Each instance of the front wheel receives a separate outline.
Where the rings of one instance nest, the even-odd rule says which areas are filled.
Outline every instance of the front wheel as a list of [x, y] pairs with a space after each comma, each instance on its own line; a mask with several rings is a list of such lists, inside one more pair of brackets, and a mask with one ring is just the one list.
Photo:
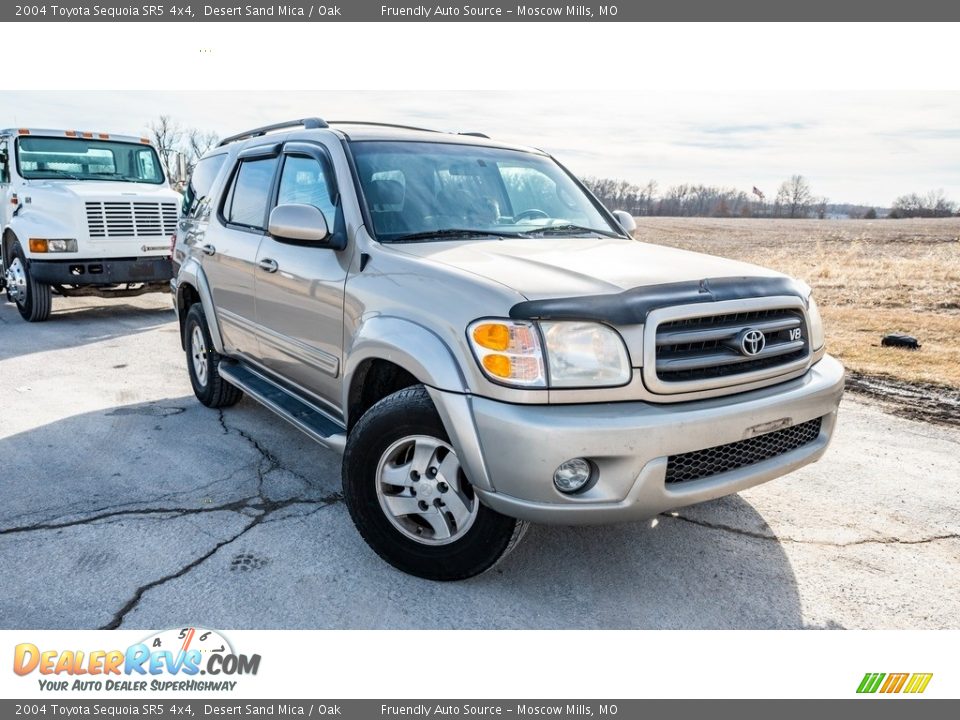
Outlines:
[[13, 242], [10, 265], [4, 270], [7, 298], [15, 303], [22, 318], [29, 322], [41, 322], [49, 319], [52, 309], [52, 290], [49, 285], [39, 282], [32, 277], [29, 271], [27, 261], [19, 242]]
[[211, 336], [201, 305], [197, 302], [188, 311], [184, 322], [185, 345], [189, 375], [195, 395], [202, 404], [212, 408], [219, 408], [234, 405], [242, 398], [242, 391], [222, 378], [219, 373], [220, 356], [213, 347]]
[[444, 581], [466, 579], [490, 569], [518, 544], [528, 524], [498, 513], [481, 504], [465, 474], [430, 397], [422, 385], [398, 391], [380, 401], [364, 414], [349, 435], [343, 465], [343, 492], [352, 519], [363, 538], [379, 556], [401, 571], [423, 578]]

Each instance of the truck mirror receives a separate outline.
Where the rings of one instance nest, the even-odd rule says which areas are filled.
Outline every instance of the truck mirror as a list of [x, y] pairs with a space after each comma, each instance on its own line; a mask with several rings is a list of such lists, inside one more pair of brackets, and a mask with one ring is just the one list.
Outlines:
[[177, 181], [181, 183], [185, 184], [187, 180], [187, 165], [186, 156], [181, 152], [177, 152], [175, 157], [177, 173]]

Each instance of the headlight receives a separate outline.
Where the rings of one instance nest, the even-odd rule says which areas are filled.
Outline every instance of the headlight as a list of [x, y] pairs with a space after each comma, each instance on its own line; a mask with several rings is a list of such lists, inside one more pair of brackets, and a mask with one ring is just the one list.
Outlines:
[[[484, 373], [494, 381], [510, 385], [535, 388], [553, 387], [560, 388], [617, 386], [628, 383], [631, 375], [630, 363], [626, 348], [618, 333], [605, 325], [589, 322], [542, 322], [539, 329], [533, 322], [508, 320], [479, 320], [468, 326], [467, 334], [474, 353]], [[541, 345], [541, 329], [546, 350]]]
[[812, 350], [818, 350], [824, 346], [825, 342], [825, 333], [822, 318], [816, 302], [811, 293], [807, 298], [807, 310], [810, 326], [810, 345]]
[[629, 381], [631, 373], [629, 358], [623, 341], [613, 329], [597, 322], [545, 322], [541, 324], [545, 340], [551, 387], [588, 387], [625, 385]]
[[546, 387], [546, 382], [539, 333], [534, 325], [529, 322], [506, 320], [482, 320], [470, 324], [467, 332], [470, 343], [483, 372], [494, 381], [524, 387]]

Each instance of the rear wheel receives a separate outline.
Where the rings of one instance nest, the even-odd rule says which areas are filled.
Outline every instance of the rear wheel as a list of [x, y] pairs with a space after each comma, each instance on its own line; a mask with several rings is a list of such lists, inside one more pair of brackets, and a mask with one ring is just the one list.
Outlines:
[[189, 375], [194, 392], [199, 401], [208, 407], [217, 408], [235, 405], [242, 397], [242, 391], [229, 383], [219, 375], [219, 366], [222, 356], [214, 350], [210, 334], [201, 305], [197, 302], [188, 311], [184, 325], [186, 356]]
[[21, 317], [28, 322], [40, 322], [48, 319], [52, 309], [52, 291], [49, 285], [36, 281], [30, 274], [27, 261], [19, 242], [15, 241], [12, 247], [10, 263], [5, 272], [5, 277], [7, 298], [16, 304]]
[[441, 421], [425, 388], [419, 385], [398, 391], [380, 401], [364, 414], [349, 435], [343, 465], [344, 496], [353, 521], [364, 539], [379, 556], [400, 570], [424, 578], [443, 581], [466, 579], [490, 569], [513, 549], [526, 531], [526, 523], [500, 514], [482, 504], [465, 475]]

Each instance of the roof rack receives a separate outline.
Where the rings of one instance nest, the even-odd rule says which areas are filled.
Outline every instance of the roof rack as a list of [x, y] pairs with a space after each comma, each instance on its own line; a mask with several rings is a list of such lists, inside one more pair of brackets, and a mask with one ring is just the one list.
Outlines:
[[329, 124], [336, 125], [364, 125], [376, 127], [382, 127], [437, 133], [443, 132], [433, 129], [406, 125], [390, 123], [356, 120], [331, 120]]
[[290, 128], [302, 127], [305, 129], [312, 129], [325, 128], [329, 127], [328, 123], [322, 119], [317, 117], [312, 117], [273, 124], [256, 128], [225, 138], [218, 143], [218, 147], [241, 140], [262, 136], [270, 132]]

